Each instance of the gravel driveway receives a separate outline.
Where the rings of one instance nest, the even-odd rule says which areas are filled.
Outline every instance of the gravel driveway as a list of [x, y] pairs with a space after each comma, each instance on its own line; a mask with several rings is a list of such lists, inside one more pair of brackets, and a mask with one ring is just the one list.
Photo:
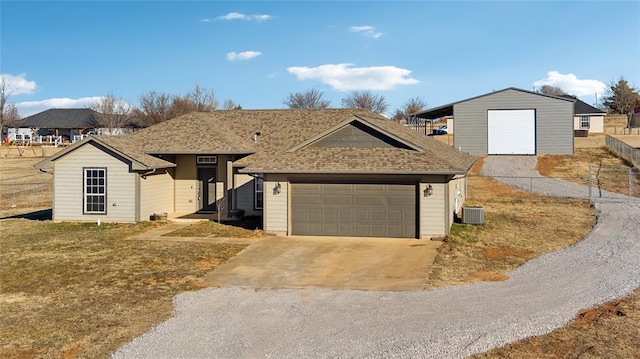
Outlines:
[[[543, 334], [563, 325], [574, 317], [579, 309], [629, 294], [640, 285], [640, 203], [604, 201], [596, 205], [600, 212], [598, 224], [587, 238], [571, 247], [535, 259], [509, 273], [510, 280], [503, 282], [488, 282], [421, 292], [384, 292], [310, 289], [294, 290], [258, 290], [235, 288], [213, 288], [182, 294], [175, 298], [176, 309], [173, 317], [120, 349], [112, 358], [327, 358], [459, 358], [529, 336]], [[487, 157], [484, 172], [489, 175], [507, 173], [511, 176], [534, 174], [535, 157]], [[573, 185], [556, 189], [556, 193], [550, 193], [556, 186], [547, 185], [547, 193], [561, 196], [584, 195], [583, 188]]]

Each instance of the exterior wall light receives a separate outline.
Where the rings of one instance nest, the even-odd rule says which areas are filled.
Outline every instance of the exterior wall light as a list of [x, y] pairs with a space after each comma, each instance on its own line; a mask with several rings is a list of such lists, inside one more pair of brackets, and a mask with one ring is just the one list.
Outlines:
[[280, 182], [277, 182], [273, 189], [273, 194], [276, 195], [281, 193], [281, 186]]
[[431, 184], [429, 184], [425, 189], [423, 192], [424, 197], [428, 197], [432, 195], [433, 195], [433, 188]]

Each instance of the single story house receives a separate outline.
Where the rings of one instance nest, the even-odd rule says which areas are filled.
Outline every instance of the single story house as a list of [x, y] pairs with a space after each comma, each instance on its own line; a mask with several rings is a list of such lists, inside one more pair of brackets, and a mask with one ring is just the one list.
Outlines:
[[411, 115], [417, 117], [427, 119], [436, 119], [448, 116], [454, 116], [453, 126], [447, 126], [452, 129], [454, 146], [464, 152], [477, 155], [502, 155], [573, 154], [574, 144], [574, 134], [573, 123], [575, 98], [569, 98], [547, 95], [512, 87], [422, 111]]
[[466, 176], [476, 158], [409, 129], [380, 115], [361, 109], [324, 109], [312, 110], [289, 109], [285, 110], [223, 110], [206, 113], [190, 113], [124, 136], [91, 136], [36, 164], [37, 169], [54, 172], [53, 219], [59, 221], [97, 221], [134, 222], [146, 220], [155, 213], [167, 213], [172, 217], [192, 213], [228, 212], [242, 210], [248, 215], [262, 216], [264, 231], [281, 235], [348, 236], [426, 238], [448, 234], [455, 215], [466, 198]]
[[[39, 113], [26, 117], [15, 125], [20, 128], [32, 128], [34, 136], [53, 136], [57, 137], [61, 136], [66, 142], [75, 142], [74, 139], [82, 138], [88, 134], [108, 134], [119, 135], [132, 132], [134, 128], [140, 127], [135, 123], [129, 120], [126, 127], [110, 129], [102, 128], [100, 118], [101, 114], [89, 108], [75, 108], [71, 109], [49, 109]], [[32, 141], [36, 141], [35, 137]]]
[[585, 131], [589, 134], [593, 134], [604, 133], [604, 117], [606, 112], [596, 108], [570, 95], [563, 96], [563, 97], [575, 100], [574, 107], [574, 130], [578, 133], [578, 131]]

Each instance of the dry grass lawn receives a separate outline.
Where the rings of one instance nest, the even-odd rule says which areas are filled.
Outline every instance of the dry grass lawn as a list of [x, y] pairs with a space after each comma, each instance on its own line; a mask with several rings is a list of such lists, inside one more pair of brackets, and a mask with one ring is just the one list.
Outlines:
[[563, 327], [557, 329], [547, 335], [532, 337], [497, 348], [486, 353], [470, 356], [475, 359], [492, 358], [537, 359], [542, 358], [623, 358], [636, 359], [640, 358], [640, 302], [640, 289], [627, 297], [614, 300], [593, 308], [585, 309], [579, 312], [575, 319]]
[[247, 246], [241, 245], [151, 241], [128, 241], [123, 238], [162, 224], [149, 222], [136, 225], [106, 224], [99, 226], [92, 223], [57, 223], [13, 219], [0, 221], [0, 283], [0, 358], [105, 358], [116, 349], [169, 317], [173, 309], [172, 298], [178, 293], [199, 288], [204, 275]]
[[264, 232], [258, 229], [254, 226], [249, 226], [255, 228], [252, 230], [248, 230], [238, 226], [225, 225], [210, 221], [202, 221], [172, 232], [165, 234], [165, 236], [176, 237], [195, 237], [218, 238], [255, 238], [264, 236]]
[[[540, 255], [564, 248], [581, 240], [591, 229], [595, 222], [595, 212], [586, 200], [551, 198], [520, 191], [489, 178], [477, 176], [482, 166], [481, 158], [473, 168], [469, 181], [469, 192], [466, 204], [483, 206], [485, 211], [485, 226], [454, 224], [452, 232], [440, 248], [432, 268], [432, 274], [425, 285], [429, 288], [456, 285], [480, 281], [499, 281], [508, 279], [505, 273]], [[572, 221], [563, 221], [562, 218], [572, 218]]]
[[[589, 185], [589, 170], [590, 164], [592, 169], [592, 185], [597, 188], [627, 195], [629, 194], [629, 176], [628, 163], [624, 160], [612, 154], [604, 147], [588, 147], [584, 148], [576, 148], [574, 156], [564, 155], [544, 155], [538, 156], [538, 162], [537, 169], [539, 173], [545, 176], [562, 178], [567, 181], [585, 185]], [[637, 197], [640, 196], [640, 173], [637, 171], [632, 172], [631, 180], [632, 194]]]

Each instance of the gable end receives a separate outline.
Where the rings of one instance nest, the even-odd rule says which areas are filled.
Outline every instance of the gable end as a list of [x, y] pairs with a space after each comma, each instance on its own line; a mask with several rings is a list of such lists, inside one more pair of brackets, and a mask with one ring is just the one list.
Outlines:
[[412, 150], [414, 149], [370, 127], [365, 125], [358, 121], [353, 121], [348, 124], [311, 144], [310, 147], [329, 148], [398, 148]]

